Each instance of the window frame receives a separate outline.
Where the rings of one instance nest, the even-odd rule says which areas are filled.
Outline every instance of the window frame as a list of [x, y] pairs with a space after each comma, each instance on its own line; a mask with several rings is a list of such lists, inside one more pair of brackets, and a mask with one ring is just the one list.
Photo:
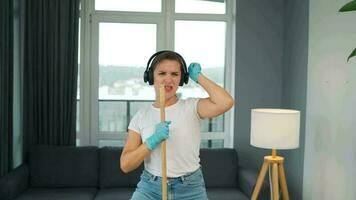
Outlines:
[[[81, 63], [80, 78], [80, 116], [80, 128], [76, 138], [80, 140], [80, 145], [90, 145], [99, 146], [99, 140], [125, 140], [127, 137], [127, 132], [114, 133], [110, 132], [99, 132], [99, 114], [98, 91], [99, 67], [98, 58], [99, 60], [99, 23], [103, 22], [124, 23], [144, 23], [157, 24], [157, 33], [156, 44], [157, 50], [166, 49], [170, 49], [174, 50], [174, 25], [176, 20], [209, 21], [222, 21], [226, 22], [225, 55], [225, 66], [224, 87], [234, 98], [235, 94], [235, 13], [236, 8], [234, 0], [226, 0], [226, 14], [200, 14], [194, 13], [190, 14], [182, 13], [174, 13], [175, 9], [175, 0], [162, 0], [162, 12], [158, 13], [154, 12], [139, 12], [109, 11], [95, 10], [95, 0], [82, 0], [80, 16], [81, 20], [80, 63]], [[233, 148], [234, 130], [234, 108], [233, 108], [224, 115], [224, 132], [202, 132], [201, 136], [201, 140], [220, 139], [224, 140], [224, 148]]]

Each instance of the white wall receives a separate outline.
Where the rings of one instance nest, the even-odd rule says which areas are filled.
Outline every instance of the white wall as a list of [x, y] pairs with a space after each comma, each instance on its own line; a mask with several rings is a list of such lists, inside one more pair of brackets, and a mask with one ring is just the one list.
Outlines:
[[347, 64], [346, 59], [350, 52], [356, 45], [356, 12], [344, 13], [338, 13], [338, 9], [350, 0], [310, 0], [309, 25], [309, 46], [307, 100], [307, 107], [304, 162], [303, 195], [303, 199], [308, 200], [349, 200], [356, 199], [356, 83], [356, 58], [354, 58]]

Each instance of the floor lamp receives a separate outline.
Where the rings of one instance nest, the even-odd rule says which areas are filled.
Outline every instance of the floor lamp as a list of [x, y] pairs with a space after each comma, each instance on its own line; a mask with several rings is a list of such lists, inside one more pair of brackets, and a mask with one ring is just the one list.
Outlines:
[[288, 191], [283, 164], [285, 159], [281, 156], [277, 156], [277, 149], [294, 149], [299, 147], [300, 114], [300, 111], [296, 110], [282, 109], [251, 109], [251, 136], [250, 141], [251, 145], [261, 148], [272, 149], [272, 155], [266, 156], [264, 157], [264, 161], [259, 174], [251, 199], [253, 200], [257, 200], [261, 187], [267, 171], [270, 166], [272, 169], [272, 183], [270, 186], [272, 190], [272, 200], [279, 200], [279, 186], [281, 187], [284, 200], [289, 200], [289, 196]]

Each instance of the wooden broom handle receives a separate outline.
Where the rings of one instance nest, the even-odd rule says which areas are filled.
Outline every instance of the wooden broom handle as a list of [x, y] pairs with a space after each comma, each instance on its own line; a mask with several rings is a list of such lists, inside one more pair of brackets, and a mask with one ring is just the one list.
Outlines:
[[[167, 200], [167, 176], [166, 151], [166, 140], [163, 140], [161, 144], [162, 144], [161, 148], [162, 164], [162, 200]], [[160, 100], [160, 118], [161, 122], [164, 122], [165, 120], [165, 94], [164, 85], [161, 85], [159, 90]]]

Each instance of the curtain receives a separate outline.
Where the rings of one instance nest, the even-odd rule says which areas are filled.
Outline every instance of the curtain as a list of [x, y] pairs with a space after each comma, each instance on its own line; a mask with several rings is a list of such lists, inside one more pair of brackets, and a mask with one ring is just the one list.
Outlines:
[[33, 145], [49, 145], [74, 146], [76, 137], [76, 98], [77, 84], [78, 62], [78, 34], [79, 12], [79, 0], [27, 0], [25, 8], [24, 65], [24, 90], [23, 113], [24, 151], [24, 157], [26, 158], [29, 147]]
[[0, 177], [4, 175], [9, 172], [12, 168], [12, 149], [13, 131], [12, 133], [13, 107], [13, 0], [1, 0], [0, 3]]

